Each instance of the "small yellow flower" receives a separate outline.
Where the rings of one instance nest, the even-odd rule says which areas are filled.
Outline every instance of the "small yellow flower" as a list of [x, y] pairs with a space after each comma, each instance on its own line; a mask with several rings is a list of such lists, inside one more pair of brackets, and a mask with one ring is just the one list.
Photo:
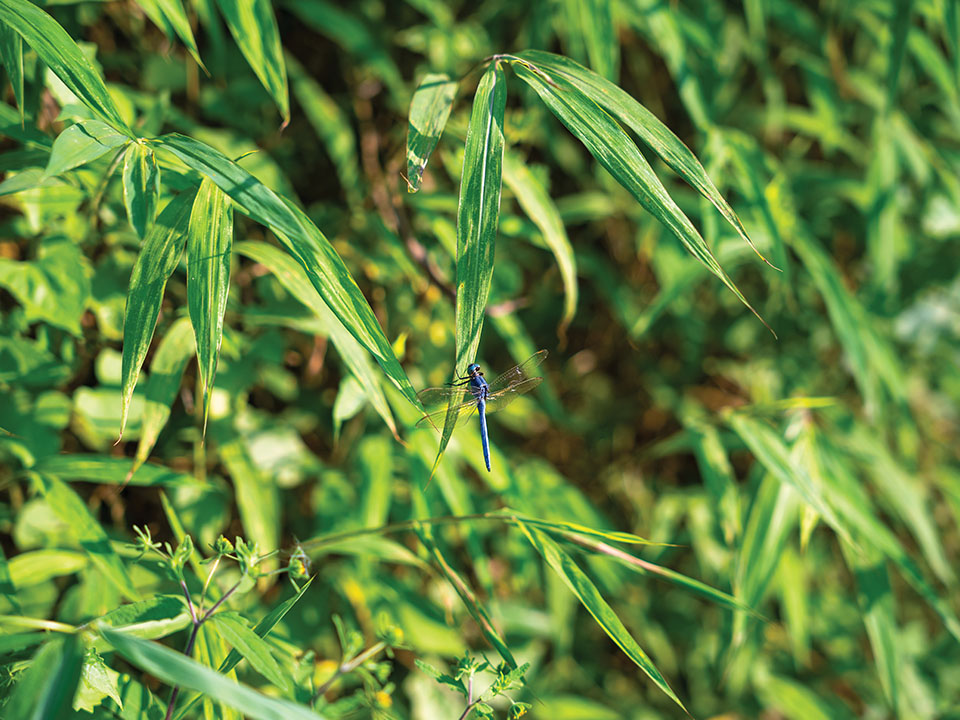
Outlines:
[[392, 696], [388, 693], [382, 690], [379, 690], [374, 695], [374, 701], [379, 708], [386, 709], [392, 707]]

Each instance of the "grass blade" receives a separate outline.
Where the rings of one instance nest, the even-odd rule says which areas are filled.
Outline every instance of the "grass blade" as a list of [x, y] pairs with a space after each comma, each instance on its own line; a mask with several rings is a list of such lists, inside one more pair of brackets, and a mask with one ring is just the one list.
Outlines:
[[562, 550], [549, 536], [533, 527], [520, 522], [519, 526], [533, 546], [579, 600], [604, 631], [621, 649], [660, 689], [686, 712], [686, 708], [667, 683], [657, 668], [632, 636], [589, 578], [566, 552]]
[[[566, 0], [568, 33], [579, 37], [570, 38], [574, 47], [585, 52], [590, 64], [600, 76], [615, 82], [619, 74], [620, 48], [614, 23], [614, 3], [607, 0]], [[583, 56], [578, 52], [577, 57]]]
[[66, 129], [55, 139], [49, 160], [42, 179], [46, 179], [90, 162], [129, 142], [129, 138], [113, 129], [110, 125], [97, 120], [87, 120], [75, 124]]
[[0, 0], [0, 24], [13, 28], [36, 53], [39, 57], [89, 109], [112, 126], [125, 132], [129, 131], [101, 76], [67, 32], [48, 14], [27, 0]]
[[156, 25], [163, 30], [170, 40], [174, 35], [178, 36], [197, 63], [202, 68], [206, 69], [200, 57], [192, 29], [181, 0], [136, 0], [138, 4], [152, 21]]
[[187, 234], [190, 215], [196, 192], [185, 192], [173, 199], [159, 215], [145, 239], [131, 274], [125, 309], [122, 356], [122, 400], [120, 438], [123, 433], [133, 393], [141, 367], [153, 337], [167, 280], [178, 265]]
[[333, 343], [340, 357], [350, 371], [359, 381], [364, 393], [371, 404], [387, 425], [394, 437], [399, 437], [396, 424], [374, 368], [362, 346], [336, 317], [310, 282], [302, 267], [292, 258], [278, 249], [265, 243], [243, 242], [235, 246], [235, 251], [265, 266], [294, 297], [313, 311], [322, 324], [325, 333]]
[[373, 312], [342, 260], [328, 240], [305, 213], [287, 200], [282, 199], [237, 164], [206, 144], [179, 134], [168, 134], [159, 139], [162, 145], [190, 167], [206, 175], [237, 202], [250, 217], [273, 230], [287, 250], [304, 268], [310, 281], [339, 320], [374, 357], [387, 375], [415, 407], [421, 409], [414, 390]]
[[183, 372], [187, 363], [196, 351], [196, 346], [189, 318], [183, 317], [174, 322], [163, 337], [151, 362], [150, 374], [146, 385], [144, 410], [141, 421], [141, 430], [134, 462], [127, 475], [127, 481], [131, 480], [147, 459], [170, 415], [172, 405], [180, 387]]
[[22, 37], [8, 25], [0, 23], [0, 60], [9, 78], [20, 115], [20, 124], [24, 124], [24, 78]]
[[73, 535], [106, 579], [114, 585], [124, 596], [133, 601], [140, 600], [139, 595], [122, 561], [112, 548], [108, 537], [100, 524], [93, 516], [78, 495], [67, 485], [56, 477], [34, 474], [36, 481], [53, 513], [61, 522], [70, 527]]
[[273, 99], [282, 114], [284, 127], [290, 121], [289, 95], [287, 77], [283, 59], [283, 53], [276, 19], [270, 0], [218, 0], [217, 4], [224, 19], [239, 48], [256, 75]]
[[323, 720], [321, 716], [301, 705], [285, 700], [268, 697], [247, 686], [234, 682], [223, 675], [171, 649], [153, 642], [128, 635], [101, 625], [98, 630], [108, 642], [131, 663], [168, 684], [196, 690], [216, 701], [242, 711], [246, 716], [259, 720]]
[[519, 205], [541, 232], [544, 240], [556, 259], [564, 287], [564, 302], [560, 328], [562, 335], [575, 314], [578, 297], [576, 262], [573, 249], [558, 210], [546, 190], [537, 178], [515, 154], [509, 152], [505, 155], [503, 169], [503, 180], [516, 197]]
[[155, 219], [160, 188], [160, 175], [155, 156], [151, 148], [140, 142], [132, 142], [125, 153], [123, 173], [123, 187], [124, 201], [129, 221], [141, 239], [145, 238], [148, 230]]
[[[77, 480], [102, 484], [127, 484], [130, 464], [129, 458], [86, 454], [61, 454], [44, 458], [34, 469], [38, 472], [55, 476], [65, 481]], [[191, 475], [184, 474], [159, 465], [148, 465], [141, 468], [134, 479], [132, 484], [143, 487], [164, 486], [196, 486], [197, 482]]]
[[197, 194], [191, 211], [187, 236], [187, 289], [189, 314], [196, 340], [199, 376], [203, 390], [203, 427], [205, 433], [209, 409], [209, 403], [217, 367], [222, 337], [223, 321], [229, 290], [231, 250], [233, 238], [233, 214], [230, 200], [209, 178], [205, 178]]
[[57, 638], [43, 645], [36, 654], [28, 668], [19, 679], [8, 702], [4, 707], [4, 717], [8, 720], [63, 720], [76, 716], [71, 705], [81, 677], [84, 658], [83, 645], [79, 635], [69, 635], [64, 638]]
[[512, 63], [516, 73], [533, 88], [548, 107], [591, 153], [637, 200], [648, 211], [669, 229], [693, 255], [715, 275], [769, 328], [766, 323], [744, 296], [722, 268], [694, 226], [673, 200], [637, 147], [612, 117], [595, 102], [577, 89], [563, 75], [555, 74], [551, 77], [524, 61]]
[[451, 112], [457, 89], [457, 83], [451, 80], [447, 74], [431, 74], [425, 76], [414, 93], [410, 107], [407, 140], [407, 188], [410, 193], [419, 191], [423, 173], [430, 156], [437, 144]]
[[279, 530], [282, 526], [280, 500], [276, 484], [269, 478], [253, 463], [246, 444], [241, 436], [235, 435], [219, 447], [220, 456], [234, 484], [236, 502], [241, 520], [247, 539], [259, 543], [261, 555], [277, 549], [279, 545]]

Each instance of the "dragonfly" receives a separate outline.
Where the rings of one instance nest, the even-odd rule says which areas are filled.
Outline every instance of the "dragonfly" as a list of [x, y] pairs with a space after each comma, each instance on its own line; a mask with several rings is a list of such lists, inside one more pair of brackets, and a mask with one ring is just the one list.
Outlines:
[[457, 381], [445, 387], [428, 388], [418, 393], [418, 399], [426, 407], [444, 404], [445, 408], [426, 415], [417, 424], [417, 428], [430, 425], [439, 430], [444, 425], [448, 412], [455, 416], [454, 428], [475, 413], [479, 414], [481, 441], [486, 469], [491, 472], [486, 415], [503, 409], [519, 396], [532, 390], [542, 382], [542, 377], [530, 376], [531, 372], [542, 363], [548, 354], [548, 350], [540, 350], [525, 361], [508, 370], [488, 384], [478, 363], [468, 365], [466, 375], [458, 377]]

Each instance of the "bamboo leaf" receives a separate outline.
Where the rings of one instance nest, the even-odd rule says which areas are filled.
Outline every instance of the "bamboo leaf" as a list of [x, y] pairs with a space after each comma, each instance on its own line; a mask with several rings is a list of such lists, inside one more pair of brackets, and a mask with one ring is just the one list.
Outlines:
[[233, 238], [233, 213], [229, 199], [209, 178], [205, 178], [196, 196], [189, 219], [187, 238], [187, 290], [189, 314], [196, 340], [199, 376], [203, 392], [203, 425], [205, 433], [212, 390], [220, 353], [224, 317], [229, 289], [231, 250]]
[[417, 192], [420, 187], [422, 176], [430, 156], [437, 144], [449, 117], [457, 91], [457, 83], [451, 80], [448, 75], [430, 73], [423, 78], [413, 95], [410, 107], [407, 140], [407, 183], [409, 192]]
[[668, 684], [654, 664], [632, 636], [589, 578], [569, 555], [562, 550], [549, 536], [533, 527], [520, 522], [520, 527], [533, 546], [579, 600], [604, 631], [621, 649], [660, 689], [686, 712], [686, 708]]
[[294, 297], [313, 311], [322, 324], [324, 332], [334, 344], [340, 357], [359, 382], [366, 397], [394, 435], [398, 437], [397, 427], [376, 373], [368, 355], [360, 344], [333, 313], [310, 282], [302, 267], [292, 258], [278, 249], [265, 243], [243, 242], [235, 246], [235, 251], [265, 266]]
[[72, 125], [62, 132], [54, 141], [50, 157], [42, 179], [46, 179], [90, 162], [123, 145], [130, 142], [129, 138], [113, 129], [109, 124], [96, 120], [87, 120]]
[[289, 98], [287, 78], [276, 18], [269, 0], [217, 0], [218, 6], [234, 39], [253, 71], [274, 100], [282, 115], [286, 126], [290, 119]]
[[20, 124], [24, 124], [24, 78], [22, 37], [11, 27], [5, 24], [0, 24], [0, 60], [5, 69], [13, 91], [15, 100], [20, 114]]
[[67, 32], [48, 14], [27, 0], [0, 0], [0, 24], [13, 28], [36, 53], [39, 57], [82, 102], [103, 120], [118, 129], [129, 132], [128, 128], [106, 87], [100, 74], [93, 66]]
[[53, 514], [62, 522], [70, 527], [72, 533], [80, 545], [107, 580], [117, 587], [122, 594], [131, 600], [139, 600], [139, 595], [122, 561], [112, 548], [108, 536], [80, 498], [70, 487], [56, 477], [33, 474]]
[[184, 45], [201, 68], [206, 69], [200, 57], [191, 26], [181, 0], [137, 0], [137, 4], [141, 7], [154, 24], [163, 29], [168, 38], [172, 39], [174, 34], [180, 38]]
[[544, 240], [556, 259], [560, 272], [564, 289], [564, 301], [561, 319], [561, 333], [568, 326], [576, 310], [578, 294], [576, 268], [574, 253], [558, 210], [546, 190], [537, 178], [515, 154], [509, 152], [505, 155], [503, 169], [503, 179], [515, 196], [519, 205], [541, 232]]
[[229, 611], [221, 611], [211, 617], [210, 621], [216, 630], [226, 642], [239, 652], [241, 656], [249, 662], [251, 667], [279, 688], [289, 690], [289, 683], [282, 673], [277, 661], [273, 656], [269, 645], [247, 625], [246, 621], [237, 613]]
[[123, 185], [124, 201], [129, 221], [141, 239], [145, 238], [150, 227], [154, 221], [156, 214], [160, 188], [160, 175], [154, 152], [143, 142], [132, 142], [125, 152], [123, 175]]
[[190, 216], [196, 193], [192, 191], [177, 196], [165, 207], [149, 230], [131, 274], [125, 309], [122, 357], [122, 403], [120, 436], [122, 436], [137, 379], [153, 336], [167, 280], [177, 266], [186, 240]]
[[643, 207], [661, 222], [680, 240], [684, 247], [716, 276], [766, 325], [762, 318], [747, 300], [722, 268], [694, 226], [670, 196], [634, 143], [610, 115], [568, 81], [565, 76], [555, 73], [551, 76], [525, 62], [514, 62], [513, 67], [518, 75], [532, 87], [549, 108], [621, 185], [631, 193]]
[[170, 415], [171, 407], [179, 390], [183, 373], [187, 363], [196, 351], [196, 344], [188, 318], [184, 317], [175, 321], [167, 331], [151, 361], [150, 375], [146, 384], [144, 409], [141, 421], [141, 431], [134, 462], [128, 472], [127, 480], [142, 477], [141, 467], [146, 461]]
[[281, 699], [268, 697], [247, 686], [234, 682], [223, 675], [167, 647], [120, 632], [101, 625], [98, 630], [112, 646], [131, 663], [170, 685], [176, 685], [199, 691], [214, 700], [239, 710], [245, 715], [256, 720], [323, 720], [321, 716], [301, 705]]
[[237, 202], [250, 217], [273, 230], [289, 253], [304, 267], [311, 282], [340, 321], [378, 362], [385, 373], [416, 408], [422, 409], [415, 392], [365, 298], [340, 257], [327, 239], [305, 213], [288, 201], [282, 199], [242, 168], [206, 144], [178, 134], [170, 134], [160, 138], [161, 146], [170, 151], [190, 167], [206, 175]]

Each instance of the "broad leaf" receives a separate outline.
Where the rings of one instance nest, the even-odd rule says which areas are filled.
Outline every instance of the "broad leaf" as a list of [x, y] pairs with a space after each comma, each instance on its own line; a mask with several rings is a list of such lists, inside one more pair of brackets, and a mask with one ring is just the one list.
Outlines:
[[289, 681], [283, 674], [276, 660], [272, 655], [270, 646], [250, 628], [244, 619], [236, 613], [227, 611], [217, 613], [209, 620], [221, 637], [248, 661], [251, 667], [279, 688], [285, 690], [289, 689]]
[[129, 138], [115, 130], [107, 124], [97, 120], [86, 120], [70, 126], [55, 139], [50, 157], [43, 178], [49, 178], [90, 162], [129, 142]]

